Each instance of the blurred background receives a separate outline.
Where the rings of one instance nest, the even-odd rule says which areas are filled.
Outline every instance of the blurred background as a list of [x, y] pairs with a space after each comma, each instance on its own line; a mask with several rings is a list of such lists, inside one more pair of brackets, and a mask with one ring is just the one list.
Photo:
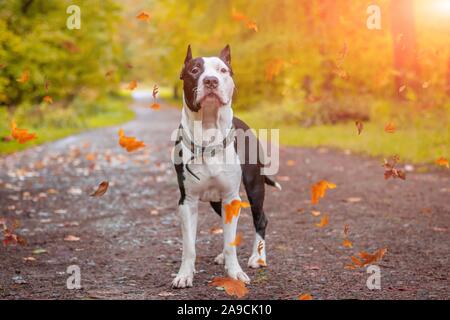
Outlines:
[[[233, 66], [237, 88], [233, 105], [237, 114], [256, 128], [280, 128], [281, 143], [310, 147], [329, 146], [376, 156], [400, 155], [401, 159], [416, 163], [432, 162], [441, 156], [450, 157], [450, 0], [379, 0], [372, 2], [361, 0], [223, 0], [219, 1], [173, 0], [146, 1], [130, 0], [2, 0], [0, 6], [0, 154], [10, 153], [33, 144], [38, 144], [91, 128], [120, 124], [134, 118], [134, 112], [128, 108], [131, 93], [126, 86], [132, 81], [137, 81], [139, 90], [150, 90], [156, 83], [160, 88], [160, 99], [171, 105], [181, 107], [182, 88], [179, 75], [188, 44], [192, 45], [194, 56], [217, 55], [227, 42], [231, 45]], [[14, 118], [20, 127], [38, 131], [38, 139], [25, 145], [10, 140], [10, 123]], [[67, 7], [74, 4], [81, 8], [81, 30], [70, 30], [66, 27]], [[371, 14], [366, 9], [372, 4], [379, 6], [381, 14], [381, 29], [369, 30], [366, 25]], [[385, 133], [384, 126], [390, 122], [397, 128], [394, 134]], [[362, 121], [365, 127], [358, 137], [355, 121]], [[136, 18], [143, 10], [150, 16], [145, 19]]]

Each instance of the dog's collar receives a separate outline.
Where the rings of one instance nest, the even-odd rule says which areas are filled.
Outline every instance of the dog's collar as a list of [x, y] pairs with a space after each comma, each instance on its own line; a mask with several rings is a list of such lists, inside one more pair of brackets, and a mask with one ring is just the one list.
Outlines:
[[178, 136], [181, 141], [191, 152], [193, 157], [201, 156], [205, 155], [210, 156], [214, 156], [218, 150], [225, 150], [230, 144], [230, 143], [234, 141], [235, 135], [235, 131], [234, 126], [231, 126], [227, 135], [222, 141], [222, 142], [214, 145], [200, 146], [190, 139], [187, 135], [182, 125], [180, 123]]

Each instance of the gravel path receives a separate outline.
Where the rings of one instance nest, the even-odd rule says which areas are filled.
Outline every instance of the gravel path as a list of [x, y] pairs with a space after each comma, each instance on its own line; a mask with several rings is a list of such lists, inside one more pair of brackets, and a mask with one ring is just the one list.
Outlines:
[[[225, 293], [207, 285], [213, 277], [224, 275], [223, 267], [214, 264], [213, 259], [221, 251], [222, 235], [211, 234], [209, 230], [221, 222], [206, 203], [200, 206], [197, 248], [197, 271], [193, 288], [178, 290], [170, 288], [170, 283], [180, 264], [181, 252], [181, 233], [176, 214], [178, 191], [175, 174], [170, 161], [170, 132], [178, 126], [179, 110], [165, 106], [159, 111], [151, 110], [136, 102], [137, 119], [123, 126], [126, 135], [132, 135], [148, 144], [146, 149], [129, 154], [118, 146], [117, 127], [91, 131], [9, 156], [0, 158], [0, 217], [20, 220], [21, 226], [15, 231], [27, 240], [27, 246], [0, 246], [0, 299], [228, 299]], [[265, 207], [270, 221], [267, 232], [268, 268], [254, 271], [246, 268], [254, 233], [250, 211], [244, 208], [238, 230], [243, 233], [243, 242], [238, 251], [241, 264], [252, 279], [247, 299], [296, 299], [300, 293], [311, 293], [315, 299], [448, 299], [450, 295], [450, 237], [450, 172], [438, 169], [430, 173], [408, 173], [407, 180], [384, 180], [380, 161], [324, 148], [317, 149], [283, 148], [280, 152], [282, 164], [277, 179], [283, 186], [283, 191], [268, 188]], [[381, 290], [370, 290], [365, 286], [368, 275], [364, 268], [350, 270], [343, 268], [358, 251], [372, 252], [385, 246], [389, 249], [381, 262]], [[310, 186], [322, 178], [337, 183], [337, 188], [331, 191], [314, 207], [310, 205]], [[82, 290], [67, 290], [66, 284], [68, 265], [78, 265], [81, 270]], [[88, 196], [103, 179], [111, 183], [104, 197], [94, 198]], [[313, 209], [329, 215], [329, 224], [322, 229], [314, 225], [321, 219], [310, 214]], [[353, 248], [343, 248], [342, 243], [344, 225], [349, 225]], [[79, 237], [80, 241], [64, 241], [68, 235]]]

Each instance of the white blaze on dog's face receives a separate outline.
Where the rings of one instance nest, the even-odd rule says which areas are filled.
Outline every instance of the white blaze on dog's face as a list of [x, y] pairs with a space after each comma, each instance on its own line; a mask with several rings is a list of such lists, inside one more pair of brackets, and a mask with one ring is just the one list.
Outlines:
[[183, 86], [185, 103], [192, 112], [197, 112], [202, 108], [219, 108], [225, 106], [231, 106], [232, 97], [235, 85], [232, 76], [230, 47], [227, 45], [221, 52], [219, 57], [208, 57], [192, 58], [191, 50], [189, 46], [180, 78], [183, 80]]

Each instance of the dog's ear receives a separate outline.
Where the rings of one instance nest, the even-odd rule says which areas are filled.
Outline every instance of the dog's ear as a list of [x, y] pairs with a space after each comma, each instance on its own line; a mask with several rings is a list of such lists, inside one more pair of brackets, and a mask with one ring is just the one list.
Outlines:
[[231, 50], [229, 45], [227, 44], [222, 50], [219, 57], [220, 57], [220, 59], [224, 61], [226, 64], [231, 66]]
[[185, 58], [183, 67], [180, 74], [180, 79], [184, 78], [183, 77], [183, 74], [186, 66], [192, 59], [192, 53], [190, 44], [189, 43], [187, 50], [186, 56]]

